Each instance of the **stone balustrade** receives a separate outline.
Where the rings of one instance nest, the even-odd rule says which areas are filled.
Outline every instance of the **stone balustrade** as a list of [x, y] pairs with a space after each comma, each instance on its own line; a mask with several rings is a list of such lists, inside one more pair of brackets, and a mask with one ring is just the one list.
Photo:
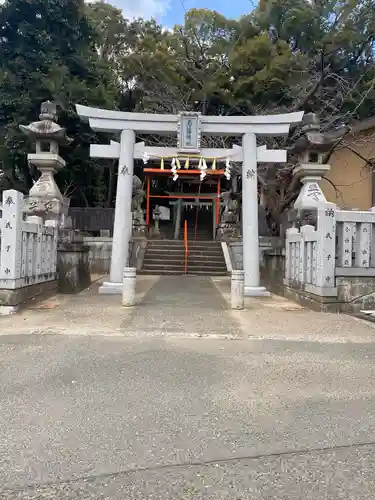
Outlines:
[[317, 226], [304, 225], [299, 228], [291, 228], [287, 230], [285, 256], [285, 275], [284, 284], [289, 287], [302, 289], [307, 292], [324, 297], [337, 297], [338, 293], [337, 287], [342, 277], [363, 278], [375, 278], [375, 209], [373, 208], [369, 211], [347, 211], [337, 209], [335, 205], [330, 203], [322, 203], [317, 209]]
[[42, 283], [56, 280], [58, 231], [56, 222], [52, 220], [44, 222], [42, 218], [37, 216], [24, 217], [24, 198], [22, 193], [14, 190], [3, 191], [2, 204], [2, 216], [0, 220], [1, 235], [0, 244], [0, 289], [14, 290]]

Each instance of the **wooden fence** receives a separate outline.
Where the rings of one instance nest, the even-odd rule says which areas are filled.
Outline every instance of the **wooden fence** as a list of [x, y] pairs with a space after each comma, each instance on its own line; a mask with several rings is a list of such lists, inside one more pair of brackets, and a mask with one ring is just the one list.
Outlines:
[[112, 235], [113, 229], [115, 208], [77, 208], [73, 207], [69, 209], [69, 215], [72, 220], [73, 228], [79, 230], [87, 232], [98, 232], [101, 230], [109, 230]]
[[35, 216], [28, 217], [24, 221], [24, 207], [23, 194], [14, 190], [3, 191], [2, 215], [0, 222], [1, 233], [0, 240], [0, 288], [11, 289], [19, 288], [56, 279], [57, 273], [57, 252], [58, 230], [55, 221], [48, 221], [44, 223], [42, 218]]

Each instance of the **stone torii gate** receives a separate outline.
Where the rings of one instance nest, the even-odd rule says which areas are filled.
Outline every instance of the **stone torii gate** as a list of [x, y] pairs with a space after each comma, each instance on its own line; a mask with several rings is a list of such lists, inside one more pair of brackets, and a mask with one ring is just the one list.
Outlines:
[[[178, 157], [198, 155], [202, 157], [219, 158], [227, 157], [230, 161], [242, 162], [242, 186], [243, 262], [246, 296], [260, 296], [269, 294], [265, 288], [260, 286], [257, 181], [257, 162], [278, 163], [286, 162], [286, 150], [268, 150], [264, 147], [257, 147], [256, 136], [280, 136], [288, 134], [291, 125], [302, 121], [303, 112], [263, 116], [205, 116], [198, 113], [182, 113], [173, 115], [121, 112], [76, 105], [78, 115], [89, 124], [94, 131], [120, 134], [120, 143], [112, 141], [109, 145], [91, 145], [90, 152], [92, 158], [119, 158], [113, 238], [110, 273], [110, 280], [101, 286], [100, 293], [122, 294], [123, 268], [128, 264], [129, 254], [129, 243], [132, 236], [132, 219], [131, 206], [134, 159], [140, 158], [169, 156]], [[201, 135], [220, 136], [242, 136], [242, 147], [236, 146], [229, 150], [221, 149], [200, 149]], [[153, 147], [147, 148], [143, 142], [135, 143], [135, 133], [142, 134], [178, 134], [178, 144], [176, 148]]]

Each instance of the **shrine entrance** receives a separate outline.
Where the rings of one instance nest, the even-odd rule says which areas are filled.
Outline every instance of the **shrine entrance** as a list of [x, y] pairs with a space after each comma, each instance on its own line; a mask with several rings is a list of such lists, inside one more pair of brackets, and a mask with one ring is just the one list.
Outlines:
[[[119, 142], [113, 141], [108, 144], [92, 144], [90, 148], [90, 157], [118, 159], [118, 175], [116, 193], [116, 201], [110, 276], [108, 282], [103, 283], [99, 293], [122, 293], [124, 268], [128, 265], [133, 222], [131, 209], [134, 160], [142, 159], [145, 165], [151, 160], [160, 159], [159, 171], [165, 170], [165, 159], [170, 160], [170, 174], [175, 182], [180, 176], [197, 175], [201, 181], [215, 175], [219, 164], [225, 164], [225, 170], [220, 173], [230, 180], [232, 162], [242, 163], [242, 229], [244, 286], [245, 296], [260, 296], [269, 294], [260, 284], [260, 259], [258, 226], [257, 163], [284, 163], [287, 159], [287, 150], [268, 150], [266, 146], [257, 146], [257, 136], [280, 136], [289, 134], [290, 125], [300, 123], [304, 112], [263, 116], [208, 116], [193, 112], [184, 112], [166, 115], [145, 113], [133, 113], [93, 108], [80, 105], [76, 105], [78, 115], [89, 123], [92, 130], [119, 135]], [[177, 147], [149, 147], [142, 141], [136, 143], [136, 135], [144, 136], [153, 134], [177, 135]], [[229, 149], [223, 148], [216, 149], [202, 147], [201, 139], [209, 136], [230, 137], [239, 137], [242, 146], [236, 145]], [[188, 203], [187, 194], [181, 199]]]
[[[177, 180], [173, 181], [171, 169], [149, 168], [145, 167], [144, 172], [146, 179], [146, 226], [150, 230], [152, 224], [155, 207], [160, 211], [160, 233], [164, 238], [178, 240], [184, 237], [183, 231], [185, 220], [187, 224], [189, 241], [202, 240], [215, 240], [220, 218], [220, 211], [221, 177], [225, 171], [208, 169], [205, 178], [201, 180], [201, 172], [186, 165], [186, 169], [179, 176]], [[153, 231], [148, 231], [151, 236]]]

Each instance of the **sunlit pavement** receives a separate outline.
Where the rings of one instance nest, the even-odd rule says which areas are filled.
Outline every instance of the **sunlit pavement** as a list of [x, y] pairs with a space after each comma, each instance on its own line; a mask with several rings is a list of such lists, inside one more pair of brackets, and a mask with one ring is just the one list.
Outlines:
[[211, 292], [209, 282], [202, 282], [192, 299], [188, 293], [193, 282], [185, 282], [182, 293], [173, 288], [173, 281], [157, 280], [147, 287], [141, 305], [117, 321], [120, 329], [89, 332], [90, 318], [83, 328], [79, 323], [57, 333], [47, 334], [48, 322], [64, 305], [47, 312], [44, 328], [33, 334], [27, 329], [0, 336], [0, 499], [8, 499], [216, 499], [372, 499], [375, 488], [374, 460], [375, 414], [375, 350], [373, 326], [346, 316], [324, 315], [269, 305], [257, 306], [235, 318], [226, 308], [222, 294]]

